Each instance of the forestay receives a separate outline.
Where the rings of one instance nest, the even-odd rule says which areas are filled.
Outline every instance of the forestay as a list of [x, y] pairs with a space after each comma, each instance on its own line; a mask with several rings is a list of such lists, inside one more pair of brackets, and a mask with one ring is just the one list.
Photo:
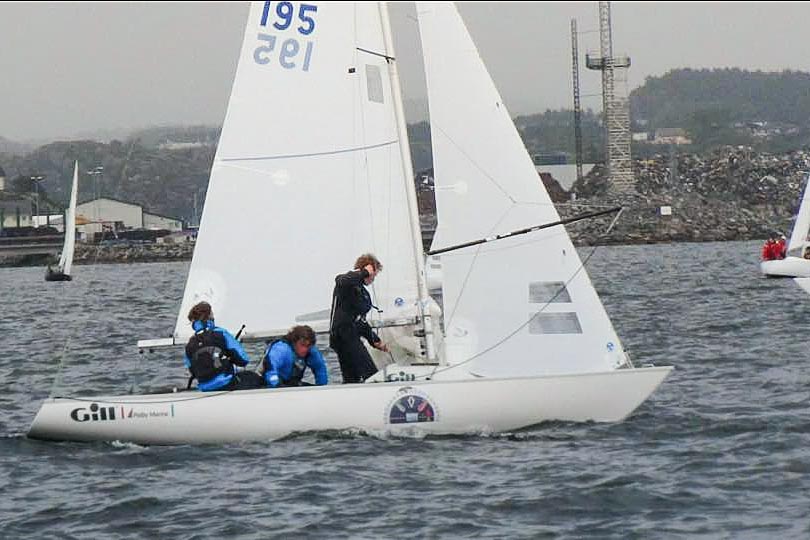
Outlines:
[[78, 162], [74, 162], [74, 172], [69, 205], [65, 215], [64, 229], [65, 239], [58, 267], [59, 271], [66, 275], [70, 276], [75, 248], [76, 212], [78, 181]]
[[406, 190], [378, 3], [324, 3], [252, 2], [222, 133], [211, 172], [198, 238], [175, 330], [175, 340], [182, 341], [190, 334], [186, 313], [198, 300], [210, 301], [218, 324], [234, 329], [246, 324], [246, 336], [271, 334], [295, 324], [322, 324], [328, 317], [335, 274], [349, 270], [358, 254], [372, 250], [386, 266], [374, 285], [375, 302], [389, 319], [413, 314], [417, 296], [414, 246], [409, 226]]
[[[788, 245], [788, 252], [802, 249], [807, 243], [808, 232], [810, 231], [810, 174], [808, 174], [806, 180], [806, 185]], [[803, 256], [800, 252], [797, 256]]]
[[[564, 228], [554, 228], [441, 255], [447, 356], [450, 365], [475, 358], [467, 364], [476, 375], [511, 376], [607, 370], [626, 362], [622, 346]], [[560, 219], [461, 18], [452, 3], [416, 3], [427, 78], [437, 204], [438, 226], [432, 250]]]

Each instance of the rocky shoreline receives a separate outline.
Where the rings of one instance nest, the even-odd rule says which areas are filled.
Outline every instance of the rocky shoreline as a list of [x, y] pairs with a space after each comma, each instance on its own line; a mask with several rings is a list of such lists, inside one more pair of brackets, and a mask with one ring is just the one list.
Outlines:
[[[124, 245], [101, 245], [77, 244], [74, 256], [74, 265], [95, 264], [113, 264], [188, 261], [192, 259], [194, 248], [194, 242], [185, 242], [176, 244], [146, 244]], [[22, 256], [18, 257], [0, 258], [0, 267], [42, 266], [58, 264], [58, 258], [50, 256]]]
[[[707, 156], [687, 155], [659, 155], [649, 159], [634, 161], [636, 192], [615, 194], [608, 189], [604, 167], [597, 166], [567, 193], [552, 179], [543, 178], [562, 219], [620, 205], [624, 209], [613, 227], [609, 228], [616, 214], [580, 221], [567, 226], [568, 232], [576, 246], [689, 242], [763, 240], [776, 231], [789, 235], [810, 168], [810, 151], [803, 150], [777, 155], [758, 153], [747, 147], [727, 147], [716, 150]], [[194, 242], [173, 244], [95, 245], [77, 244], [74, 264], [88, 264], [185, 261], [192, 259]], [[426, 248], [432, 236], [431, 224], [435, 223], [433, 193], [430, 189], [418, 192]], [[46, 265], [57, 261], [40, 257], [33, 259], [0, 261], [0, 266]]]
[[612, 206], [621, 206], [625, 209], [610, 233], [606, 234], [612, 216], [579, 222], [567, 228], [575, 244], [580, 245], [763, 240], [775, 232], [790, 233], [810, 169], [810, 151], [803, 150], [777, 155], [758, 153], [747, 147], [727, 147], [716, 150], [707, 156], [687, 155], [659, 155], [650, 159], [633, 161], [637, 192], [625, 194], [610, 193], [606, 186], [604, 167], [597, 166], [580, 182], [575, 183], [571, 191], [577, 195], [573, 202], [556, 204], [560, 215], [564, 218]]
[[139, 244], [127, 246], [113, 245], [96, 246], [92, 245], [77, 245], [74, 257], [74, 264], [104, 264], [162, 262], [192, 260], [195, 242], [185, 242], [175, 244]]

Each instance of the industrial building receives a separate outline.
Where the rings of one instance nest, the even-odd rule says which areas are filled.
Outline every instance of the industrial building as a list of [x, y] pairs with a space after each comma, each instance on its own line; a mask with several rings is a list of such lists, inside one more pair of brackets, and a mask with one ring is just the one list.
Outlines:
[[78, 204], [76, 210], [78, 228], [83, 237], [90, 238], [96, 233], [107, 231], [120, 231], [132, 229], [160, 229], [174, 232], [183, 230], [183, 220], [148, 212], [139, 205], [106, 197], [103, 197]]

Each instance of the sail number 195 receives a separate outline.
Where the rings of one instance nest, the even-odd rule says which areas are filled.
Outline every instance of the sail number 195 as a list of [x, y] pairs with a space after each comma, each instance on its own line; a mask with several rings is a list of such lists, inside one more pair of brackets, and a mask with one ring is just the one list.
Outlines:
[[[313, 41], [300, 42], [297, 37], [279, 38], [273, 34], [262, 32], [257, 35], [259, 42], [253, 54], [255, 62], [262, 65], [269, 64], [277, 58], [280, 65], [286, 69], [294, 69], [298, 67], [304, 71], [308, 72], [313, 50]], [[275, 2], [265, 1], [260, 22], [260, 27], [281, 32], [293, 29], [303, 36], [308, 36], [312, 34], [317, 26], [314, 16], [317, 11], [317, 5], [301, 3], [296, 8], [294, 2]]]

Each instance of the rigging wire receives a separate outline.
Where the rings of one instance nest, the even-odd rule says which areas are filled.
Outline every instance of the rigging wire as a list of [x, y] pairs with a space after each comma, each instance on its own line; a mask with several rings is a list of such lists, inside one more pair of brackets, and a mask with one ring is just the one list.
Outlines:
[[[48, 397], [53, 398], [55, 393], [62, 385], [65, 360], [69, 351], [76, 328], [80, 323], [74, 316], [72, 327], [68, 333], [61, 351], [58, 356], [55, 376]], [[77, 297], [81, 299], [89, 297], [90, 289], [91, 285], [96, 285], [95, 276], [99, 266], [98, 262], [101, 249], [101, 243], [97, 244], [90, 273], [84, 281], [85, 283], [84, 291]], [[102, 228], [102, 240], [103, 238], [103, 226]]]
[[514, 204], [518, 203], [509, 191], [504, 187], [491, 175], [472, 157], [446, 132], [435, 122], [431, 121], [431, 130], [435, 130], [441, 133], [456, 149], [462, 155], [476, 168], [510, 201]]
[[[449, 318], [446, 318], [445, 327], [449, 327], [451, 324], [466, 288], [474, 267], [483, 248], [483, 244], [480, 244], [476, 250], [470, 262], [462, 282], [461, 288], [457, 296], [456, 301], [450, 313]], [[504, 212], [500, 219], [496, 221], [490, 230], [489, 235], [500, 225], [510, 212], [514, 205], [512, 205]]]

